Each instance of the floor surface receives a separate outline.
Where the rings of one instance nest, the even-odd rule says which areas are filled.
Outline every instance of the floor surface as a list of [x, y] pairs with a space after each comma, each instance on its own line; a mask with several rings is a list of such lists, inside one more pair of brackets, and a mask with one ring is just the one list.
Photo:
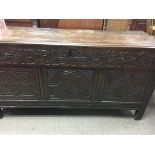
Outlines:
[[120, 135], [125, 134], [129, 135], [130, 134], [155, 134], [155, 92], [151, 99], [148, 107], [142, 120], [140, 121], [135, 121], [132, 117], [132, 112], [126, 111], [121, 112], [121, 111], [112, 110], [108, 111], [109, 110], [102, 111], [78, 110], [70, 111], [72, 110], [42, 109], [4, 109], [4, 117], [0, 121], [0, 134], [28, 134], [86, 134], [108, 134], [112, 135], [116, 134]]

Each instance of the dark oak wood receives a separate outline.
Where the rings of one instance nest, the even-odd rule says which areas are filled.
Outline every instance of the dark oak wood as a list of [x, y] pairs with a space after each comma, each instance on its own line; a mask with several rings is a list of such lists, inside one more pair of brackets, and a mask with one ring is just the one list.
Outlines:
[[135, 120], [140, 120], [142, 117], [149, 102], [149, 100], [155, 87], [155, 72], [153, 72], [151, 76], [153, 77], [150, 79], [152, 81], [149, 81], [149, 83], [147, 87], [143, 97], [143, 102], [142, 100], [143, 103], [139, 110], [136, 110], [134, 117]]
[[2, 108], [0, 108], [0, 119], [4, 117], [3, 116]]
[[86, 30], [72, 30], [44, 29], [30, 28], [8, 27], [8, 30], [1, 31], [0, 44], [0, 108], [13, 107], [37, 107], [78, 108], [99, 108], [136, 110], [134, 118], [137, 120], [141, 119], [149, 101], [150, 96], [153, 92], [155, 85], [155, 39], [144, 32], [132, 32], [128, 31], [124, 32], [113, 32]]

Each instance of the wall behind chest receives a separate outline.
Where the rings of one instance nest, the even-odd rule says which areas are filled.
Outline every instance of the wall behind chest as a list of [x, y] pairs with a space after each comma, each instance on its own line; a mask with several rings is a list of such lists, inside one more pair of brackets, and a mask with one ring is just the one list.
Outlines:
[[5, 19], [6, 25], [9, 26], [19, 26], [30, 27], [34, 26], [46, 28], [55, 28], [74, 29], [84, 29], [97, 30], [101, 30], [106, 29], [111, 31], [115, 30], [119, 31], [128, 30], [135, 30], [146, 31], [147, 25], [147, 19], [125, 19], [121, 20], [123, 19]]
[[39, 19], [40, 27], [60, 28], [69, 29], [87, 29], [98, 30], [102, 30], [103, 24], [103, 19], [59, 19], [53, 20], [45, 19], [41, 19], [40, 21]]

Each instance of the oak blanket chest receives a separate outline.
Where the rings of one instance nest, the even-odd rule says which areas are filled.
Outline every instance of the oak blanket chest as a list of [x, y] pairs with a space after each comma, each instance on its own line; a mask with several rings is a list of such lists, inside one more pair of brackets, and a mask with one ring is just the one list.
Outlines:
[[155, 39], [147, 34], [139, 31], [113, 32], [104, 31], [82, 30], [74, 30], [48, 29], [9, 27], [8, 30], [4, 30], [0, 32], [0, 108], [7, 108], [40, 107], [67, 108], [99, 108], [135, 110], [134, 118], [137, 120], [141, 119], [144, 113], [155, 86]]

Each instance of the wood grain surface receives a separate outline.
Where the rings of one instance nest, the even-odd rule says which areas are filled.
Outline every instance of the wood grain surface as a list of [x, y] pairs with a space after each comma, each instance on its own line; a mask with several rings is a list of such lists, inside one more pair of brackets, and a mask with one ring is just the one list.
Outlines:
[[148, 35], [147, 33], [139, 31], [124, 31], [118, 32], [120, 31], [111, 32], [107, 31], [91, 30], [73, 30], [44, 28], [38, 28], [18, 27], [8, 27], [8, 29], [0, 32], [0, 42], [7, 43], [17, 43], [32, 44], [63, 45], [89, 46], [106, 47], [108, 46], [113, 47], [148, 47], [155, 48], [155, 41], [154, 37]]

